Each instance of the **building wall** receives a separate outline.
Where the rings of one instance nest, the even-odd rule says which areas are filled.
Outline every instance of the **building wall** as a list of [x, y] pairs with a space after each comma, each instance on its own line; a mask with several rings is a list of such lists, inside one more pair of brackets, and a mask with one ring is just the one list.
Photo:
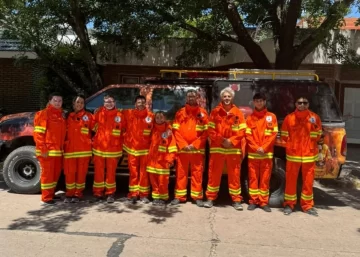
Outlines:
[[20, 67], [14, 65], [14, 59], [0, 59], [0, 107], [5, 108], [8, 113], [13, 113], [31, 111], [38, 110], [39, 106], [39, 96], [38, 91], [35, 85], [35, 81], [38, 74], [38, 70], [34, 63], [31, 63], [25, 66]]

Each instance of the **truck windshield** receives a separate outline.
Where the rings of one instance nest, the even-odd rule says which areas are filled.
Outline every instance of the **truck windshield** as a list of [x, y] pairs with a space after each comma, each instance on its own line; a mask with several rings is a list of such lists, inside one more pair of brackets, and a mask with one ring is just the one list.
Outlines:
[[253, 108], [252, 103], [252, 98], [255, 93], [260, 92], [265, 94], [267, 99], [267, 109], [275, 114], [279, 120], [283, 120], [285, 116], [295, 110], [295, 102], [297, 98], [302, 96], [307, 98], [310, 102], [309, 109], [319, 115], [322, 121], [335, 122], [343, 121], [340, 110], [330, 86], [324, 82], [302, 81], [285, 81], [269, 80], [247, 81], [223, 80], [214, 82], [212, 108], [220, 101], [220, 91], [226, 87], [230, 87], [235, 90], [235, 95], [234, 104], [240, 107], [249, 107]]

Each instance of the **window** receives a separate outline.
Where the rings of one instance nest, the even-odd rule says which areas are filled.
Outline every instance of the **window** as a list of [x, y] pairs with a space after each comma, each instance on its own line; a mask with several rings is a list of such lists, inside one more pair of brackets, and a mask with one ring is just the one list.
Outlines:
[[111, 88], [107, 90], [98, 95], [97, 95], [89, 100], [86, 105], [86, 109], [92, 112], [93, 112], [98, 108], [103, 105], [103, 98], [106, 94], [110, 94], [114, 96], [116, 101], [116, 106], [117, 108], [126, 109], [130, 109], [134, 107], [134, 100], [136, 96], [140, 94], [140, 92], [139, 88]]
[[153, 92], [152, 101], [152, 108], [153, 112], [160, 111], [164, 111], [166, 114], [166, 119], [173, 120], [177, 111], [185, 105], [186, 101], [186, 92], [191, 89], [197, 90], [200, 95], [199, 103], [201, 107], [206, 108], [206, 101], [205, 90], [199, 86], [183, 85], [172, 85], [174, 86], [169, 86], [165, 88], [155, 88]]
[[260, 80], [258, 81], [219, 81], [215, 82], [213, 96], [212, 109], [220, 100], [220, 93], [223, 88], [230, 86], [235, 90], [235, 95], [234, 104], [241, 107], [253, 108], [252, 103], [252, 97], [257, 92], [261, 92], [265, 94], [267, 98], [267, 104], [268, 110], [275, 113], [279, 120], [283, 120], [286, 115], [294, 111], [296, 98], [302, 96], [307, 97], [310, 103], [309, 109], [319, 115], [323, 121], [342, 121], [339, 108], [333, 93], [329, 85], [322, 82], [300, 81], [284, 81]]

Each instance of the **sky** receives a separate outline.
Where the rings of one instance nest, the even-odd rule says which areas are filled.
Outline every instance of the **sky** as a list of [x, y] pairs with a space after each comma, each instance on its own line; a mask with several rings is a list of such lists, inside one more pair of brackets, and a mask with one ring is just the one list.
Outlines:
[[353, 17], [360, 18], [360, 14], [358, 10], [358, 8], [353, 7], [350, 14], [345, 17]]

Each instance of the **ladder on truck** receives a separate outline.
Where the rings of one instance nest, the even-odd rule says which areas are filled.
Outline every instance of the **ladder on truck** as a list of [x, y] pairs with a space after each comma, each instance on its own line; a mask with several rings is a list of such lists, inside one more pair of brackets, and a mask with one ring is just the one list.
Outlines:
[[198, 70], [160, 70], [161, 78], [196, 78], [200, 79], [205, 78], [216, 78], [241, 79], [259, 79], [282, 80], [314, 80], [319, 81], [319, 77], [314, 70], [276, 70], [254, 69], [231, 69], [227, 71], [220, 71]]

